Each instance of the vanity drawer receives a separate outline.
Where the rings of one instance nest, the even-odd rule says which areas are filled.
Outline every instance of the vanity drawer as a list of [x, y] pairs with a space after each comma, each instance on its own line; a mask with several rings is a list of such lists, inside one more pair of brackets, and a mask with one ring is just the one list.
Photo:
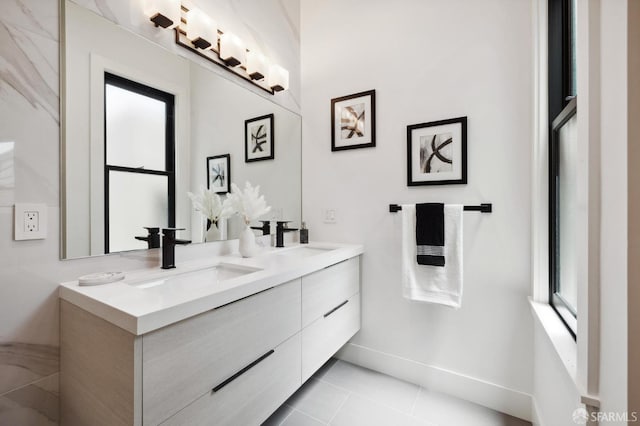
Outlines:
[[201, 425], [205, 426], [214, 425], [218, 426], [229, 425], [233, 426], [242, 425], [259, 425], [269, 417], [301, 384], [301, 340], [299, 332], [285, 342], [275, 348], [271, 354], [217, 391], [210, 390], [191, 404], [164, 422], [162, 426], [179, 425]]
[[302, 382], [304, 382], [333, 355], [360, 329], [360, 293], [357, 293], [347, 300], [336, 305], [333, 309], [310, 325], [302, 330]]
[[359, 257], [355, 257], [306, 276], [302, 277], [302, 327], [307, 326], [337, 305], [345, 300], [349, 299], [352, 295], [359, 291]]
[[300, 309], [301, 299], [300, 280], [298, 279], [147, 334], [143, 336], [143, 424], [148, 425], [157, 425], [261, 356], [301, 330]]

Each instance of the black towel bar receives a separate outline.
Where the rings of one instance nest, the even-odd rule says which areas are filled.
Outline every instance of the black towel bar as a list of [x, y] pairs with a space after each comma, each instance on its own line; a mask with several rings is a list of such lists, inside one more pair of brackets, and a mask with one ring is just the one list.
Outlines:
[[[484, 203], [479, 205], [464, 205], [464, 211], [478, 211], [482, 213], [492, 213], [492, 203]], [[395, 213], [403, 209], [399, 204], [389, 204], [389, 212]]]

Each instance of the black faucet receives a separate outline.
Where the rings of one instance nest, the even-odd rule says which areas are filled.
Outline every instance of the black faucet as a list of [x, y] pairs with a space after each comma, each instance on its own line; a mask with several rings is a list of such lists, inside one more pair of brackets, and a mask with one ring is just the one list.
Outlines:
[[276, 224], [276, 247], [280, 247], [278, 248], [284, 247], [284, 233], [287, 232], [297, 231], [299, 229], [295, 228], [288, 228], [287, 225], [290, 221], [277, 221]]
[[175, 232], [179, 230], [183, 230], [186, 228], [163, 228], [162, 247], [162, 269], [170, 269], [175, 268], [175, 245], [178, 244], [183, 245], [191, 243], [191, 240], [186, 240], [176, 239]]
[[268, 220], [261, 220], [260, 223], [261, 221], [263, 225], [259, 227], [252, 227], [250, 228], [256, 230], [260, 230], [262, 231], [262, 235], [270, 235], [270, 221]]
[[148, 244], [148, 249], [160, 248], [160, 236], [159, 234], [160, 228], [156, 227], [144, 227], [148, 232], [148, 236], [135, 236], [135, 240], [146, 241]]

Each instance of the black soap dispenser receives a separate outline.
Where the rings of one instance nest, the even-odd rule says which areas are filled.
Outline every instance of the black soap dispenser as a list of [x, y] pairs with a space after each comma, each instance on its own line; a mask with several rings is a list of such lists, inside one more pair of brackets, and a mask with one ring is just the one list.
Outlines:
[[301, 225], [301, 229], [299, 230], [300, 242], [302, 244], [308, 244], [309, 240], [308, 239], [308, 230], [306, 227], [306, 223], [303, 221]]

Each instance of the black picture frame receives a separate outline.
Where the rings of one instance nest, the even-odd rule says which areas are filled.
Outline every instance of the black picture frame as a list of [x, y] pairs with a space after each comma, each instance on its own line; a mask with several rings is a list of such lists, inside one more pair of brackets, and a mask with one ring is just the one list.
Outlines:
[[[435, 185], [467, 184], [467, 116], [411, 125], [407, 125], [407, 186]], [[446, 148], [446, 153], [440, 152]]]
[[331, 99], [331, 151], [337, 151], [374, 147], [376, 146], [375, 92], [375, 89], [349, 95]]
[[207, 188], [212, 189], [219, 194], [225, 194], [230, 192], [231, 173], [230, 166], [230, 154], [222, 154], [224, 155], [211, 156], [207, 157]]
[[245, 120], [245, 163], [258, 161], [271, 160], [275, 158], [274, 154], [274, 113]]

